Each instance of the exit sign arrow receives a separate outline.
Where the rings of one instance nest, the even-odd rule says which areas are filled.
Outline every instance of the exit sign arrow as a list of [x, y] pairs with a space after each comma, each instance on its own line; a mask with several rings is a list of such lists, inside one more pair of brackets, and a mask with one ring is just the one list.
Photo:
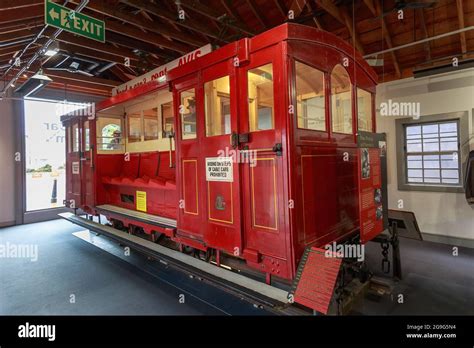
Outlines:
[[50, 1], [51, 0], [45, 0], [45, 24], [70, 32], [77, 35], [83, 36], [96, 41], [105, 42], [105, 23], [102, 21], [92, 17], [77, 12], [73, 10]]
[[49, 14], [53, 20], [58, 19], [59, 17], [59, 13], [57, 13], [54, 9], [53, 7], [49, 12]]

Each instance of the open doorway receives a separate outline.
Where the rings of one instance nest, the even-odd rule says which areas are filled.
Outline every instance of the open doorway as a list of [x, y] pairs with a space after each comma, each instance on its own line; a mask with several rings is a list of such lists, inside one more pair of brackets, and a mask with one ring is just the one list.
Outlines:
[[24, 182], [25, 186], [24, 207], [24, 213], [33, 216], [45, 213], [45, 210], [53, 210], [54, 217], [56, 208], [64, 208], [65, 192], [65, 130], [60, 120], [61, 115], [84, 107], [83, 104], [62, 101], [30, 98], [24, 100], [24, 139], [25, 149]]

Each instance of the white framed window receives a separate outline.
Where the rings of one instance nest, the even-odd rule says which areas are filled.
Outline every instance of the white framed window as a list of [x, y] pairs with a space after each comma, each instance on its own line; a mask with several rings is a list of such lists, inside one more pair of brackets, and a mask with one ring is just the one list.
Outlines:
[[407, 173], [406, 175], [407, 183], [426, 184], [434, 184], [448, 186], [454, 185], [458, 186], [462, 183], [461, 176], [461, 169], [459, 151], [459, 120], [433, 122], [405, 125], [405, 157]]
[[458, 112], [442, 115], [426, 116], [417, 120], [411, 119], [397, 119], [397, 138], [398, 186], [400, 190], [440, 191], [447, 192], [463, 192], [463, 161], [466, 151], [462, 147], [463, 141], [466, 137], [467, 121], [467, 113]]

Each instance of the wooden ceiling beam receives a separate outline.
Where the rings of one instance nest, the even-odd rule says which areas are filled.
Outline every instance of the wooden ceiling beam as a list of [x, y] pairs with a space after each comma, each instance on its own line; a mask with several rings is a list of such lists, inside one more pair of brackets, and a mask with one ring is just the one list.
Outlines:
[[[383, 12], [378, 0], [364, 0], [364, 2], [369, 9], [375, 17], [381, 16]], [[388, 48], [392, 48], [393, 45], [390, 33], [386, 24], [386, 20], [383, 16], [381, 19], [381, 25], [383, 34], [383, 38], [386, 43]], [[397, 76], [401, 77], [401, 71], [399, 63], [395, 51], [390, 52], [394, 66], [395, 71]]]
[[44, 16], [44, 6], [40, 6], [43, 2], [39, 5], [36, 5], [23, 8], [19, 11], [17, 8], [5, 9], [0, 12], [0, 24], [10, 23], [26, 19], [30, 19]]
[[8, 25], [1, 26], [0, 30], [2, 34], [7, 34], [25, 30], [29, 30], [33, 31], [35, 28], [44, 26], [44, 22], [39, 20], [36, 20], [32, 21], [31, 19], [27, 19], [20, 22], [16, 22], [11, 24], [11, 25], [6, 24]]
[[28, 7], [34, 5], [40, 5], [44, 4], [44, 0], [2, 0], [2, 8], [0, 8], [0, 11], [4, 11], [8, 10], [19, 9], [26, 7]]
[[[193, 37], [185, 34], [178, 31], [156, 23], [142, 19], [137, 16], [122, 11], [115, 7], [107, 6], [102, 2], [89, 2], [86, 9], [99, 13], [136, 26], [143, 29], [180, 41], [192, 46], [199, 47], [206, 43]], [[72, 0], [73, 3], [79, 3], [79, 0]], [[192, 50], [191, 47], [188, 51]], [[107, 29], [107, 22], [106, 27]]]
[[[222, 13], [215, 9], [211, 7], [202, 4], [202, 3], [195, 1], [182, 1], [181, 6], [192, 10], [208, 18], [221, 23], [224, 21], [221, 18], [223, 13]], [[257, 34], [253, 30], [249, 29], [246, 24], [241, 21], [236, 20], [236, 21], [228, 23], [223, 23], [234, 29], [253, 36], [253, 35]]]
[[[23, 47], [19, 48], [17, 47], [13, 49], [6, 49], [0, 50], [0, 58], [7, 59], [12, 59], [15, 52], [20, 51], [24, 48]], [[25, 52], [25, 54], [30, 53], [34, 53], [38, 48], [39, 47], [29, 47]], [[22, 56], [22, 61], [24, 61], [24, 59]]]
[[124, 72], [119, 66], [113, 66], [110, 70], [113, 74], [119, 78], [122, 82], [126, 82], [130, 80], [136, 76], [133, 76]]
[[232, 5], [231, 0], [221, 0], [221, 3], [224, 8], [226, 11], [228, 16], [234, 19], [235, 20], [239, 20], [236, 15], [234, 10], [232, 7]]
[[[420, 15], [420, 28], [422, 32], [423, 38], [427, 38], [428, 37], [428, 33], [426, 25], [425, 17], [423, 8], [421, 8], [417, 11]], [[426, 42], [424, 46], [429, 61], [430, 59], [431, 61], [431, 47], [430, 42]]]
[[209, 30], [209, 26], [204, 25], [195, 20], [187, 15], [185, 20], [179, 21], [177, 20], [178, 16], [177, 12], [175, 13], [161, 6], [154, 4], [149, 1], [141, 0], [121, 0], [121, 2], [133, 7], [140, 9], [146, 13], [148, 13], [164, 19], [170, 22], [194, 31], [202, 33], [208, 36], [213, 38], [220, 39], [218, 33], [212, 30]]
[[[57, 39], [60, 41], [60, 50], [68, 53], [71, 55], [79, 55], [97, 60], [108, 62], [115, 63], [123, 65], [125, 62], [125, 56], [123, 54], [119, 55], [109, 53], [105, 48], [103, 51], [99, 49], [92, 49], [88, 46], [84, 47], [81, 41], [77, 40], [62, 39], [61, 36]], [[139, 60], [132, 51], [130, 58], [130, 66], [136, 68], [139, 64]]]
[[[183, 54], [190, 52], [190, 47], [186, 45], [179, 42], [171, 41], [155, 33], [151, 32], [144, 32], [140, 29], [134, 26], [124, 25], [115, 21], [107, 20], [106, 23], [106, 30], [112, 32], [127, 36], [133, 39], [151, 44], [152, 44], [158, 47], [162, 47]], [[138, 41], [136, 45], [139, 45]]]
[[[307, 6], [310, 12], [310, 13], [314, 14], [316, 11], [316, 7], [313, 1], [303, 0], [294, 0], [290, 3], [290, 7], [288, 12], [293, 10], [294, 19], [297, 19], [301, 14], [304, 10]], [[315, 25], [318, 29], [322, 29], [322, 26], [317, 17], [313, 15], [311, 19]]]
[[285, 3], [281, 0], [274, 0], [275, 5], [281, 14], [284, 20], [287, 20], [288, 18], [288, 10], [286, 7]]
[[353, 44], [361, 54], [364, 54], [364, 49], [360, 42], [357, 31], [353, 24], [353, 18], [349, 14], [345, 7], [339, 7], [334, 4], [331, 0], [316, 0], [317, 4], [335, 18], [341, 23], [345, 25], [349, 32], [351, 36]]
[[246, 0], [246, 2], [251, 11], [260, 24], [263, 28], [265, 31], [269, 26], [264, 15], [260, 10], [258, 6], [255, 2], [254, 0]]
[[88, 84], [95, 85], [105, 86], [109, 88], [115, 87], [121, 84], [121, 82], [108, 79], [104, 79], [102, 78], [85, 76], [78, 74], [65, 71], [56, 71], [52, 70], [44, 69], [44, 73], [48, 76], [52, 78], [53, 80], [57, 78], [61, 79], [70, 80], [76, 81]]
[[316, 3], [323, 9], [345, 26], [346, 26], [346, 23], [338, 7], [330, 0], [316, 0]]
[[[313, 15], [312, 19], [318, 29], [323, 30], [324, 30], [322, 25], [317, 17]], [[312, 1], [308, 1], [307, 4], [309, 7], [312, 13], [315, 14], [317, 9], [315, 3]]]
[[126, 36], [120, 35], [111, 31], [107, 36], [107, 40], [109, 43], [113, 43], [133, 50], [136, 49], [155, 55], [166, 61], [176, 58], [177, 54], [173, 51], [172, 53], [152, 44], [145, 42], [140, 42], [138, 45], [136, 39]]
[[294, 0], [290, 3], [289, 10], [289, 11], [293, 11], [294, 17], [295, 18], [297, 18], [303, 11], [306, 6], [307, 2], [307, 0]]
[[39, 32], [39, 30], [36, 30], [24, 29], [14, 32], [4, 33], [0, 34], [0, 43], [2, 43], [10, 41], [18, 40], [29, 37], [34, 36], [36, 36]]
[[[79, 45], [66, 42], [60, 42], [60, 50], [68, 53], [71, 55], [77, 54], [86, 57], [103, 61], [107, 62], [120, 64], [124, 64], [124, 58], [106, 52], [102, 52], [85, 48]], [[131, 59], [130, 62], [131, 66], [136, 66], [137, 62], [135, 59]]]
[[[65, 72], [65, 77], [59, 75], [57, 71], [53, 73], [46, 70], [44, 73], [52, 79], [53, 81], [48, 84], [48, 87], [51, 87], [55, 89], [60, 89], [64, 90], [67, 85], [67, 90], [72, 89], [79, 88], [84, 91], [99, 91], [104, 94], [106, 93], [109, 94], [114, 86], [108, 86], [101, 84], [94, 84], [88, 81], [83, 81], [82, 79], [78, 79], [77, 75]], [[18, 80], [16, 85], [19, 86], [35, 73], [36, 70], [29, 70], [27, 73], [27, 77], [20, 76]], [[92, 76], [90, 79], [95, 80]], [[118, 85], [121, 83], [117, 81]], [[73, 75], [75, 76], [68, 76]]]
[[[464, 18], [464, 14], [463, 1], [461, 0], [456, 0], [457, 10], [458, 19], [459, 23], [459, 29], [463, 29], [465, 26]], [[466, 34], [465, 32], [461, 32], [460, 34], [461, 48], [463, 54], [463, 58], [467, 57], [466, 56], [467, 49]]]

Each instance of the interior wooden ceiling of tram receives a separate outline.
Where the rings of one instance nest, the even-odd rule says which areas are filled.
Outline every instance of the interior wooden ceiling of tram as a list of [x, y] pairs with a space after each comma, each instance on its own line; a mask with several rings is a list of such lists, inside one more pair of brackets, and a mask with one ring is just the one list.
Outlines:
[[[424, 9], [404, 9], [402, 21], [395, 10], [381, 18], [379, 14], [395, 9], [400, 0], [218, 0], [209, 1], [183, 0], [179, 2], [167, 0], [91, 0], [82, 12], [106, 21], [106, 43], [99, 43], [64, 32], [58, 37], [61, 53], [46, 61], [38, 62], [30, 69], [29, 76], [43, 64], [44, 71], [55, 80], [50, 86], [54, 88], [68, 89], [101, 95], [110, 95], [111, 88], [199, 47], [208, 43], [219, 46], [243, 37], [257, 34], [288, 20], [288, 11], [293, 11], [294, 21], [331, 32], [352, 44], [365, 55], [462, 28], [474, 25], [474, 2], [469, 0], [417, 0], [428, 4]], [[457, 34], [401, 49], [378, 57], [384, 60], [383, 66], [375, 67], [381, 82], [412, 76], [412, 70], [422, 67], [446, 64], [455, 56], [462, 60], [472, 58], [474, 51], [474, 31], [468, 31], [463, 34]], [[44, 27], [44, 0], [3, 0], [0, 5], [0, 75], [11, 64], [13, 55], [24, 48]], [[24, 53], [23, 58], [29, 59], [55, 30], [49, 27], [41, 38]], [[81, 0], [70, 0], [66, 6], [73, 8], [79, 4]], [[179, 9], [185, 10], [186, 20], [179, 20]], [[125, 56], [130, 58], [130, 67], [123, 66]], [[64, 0], [56, 2], [63, 4]]]

